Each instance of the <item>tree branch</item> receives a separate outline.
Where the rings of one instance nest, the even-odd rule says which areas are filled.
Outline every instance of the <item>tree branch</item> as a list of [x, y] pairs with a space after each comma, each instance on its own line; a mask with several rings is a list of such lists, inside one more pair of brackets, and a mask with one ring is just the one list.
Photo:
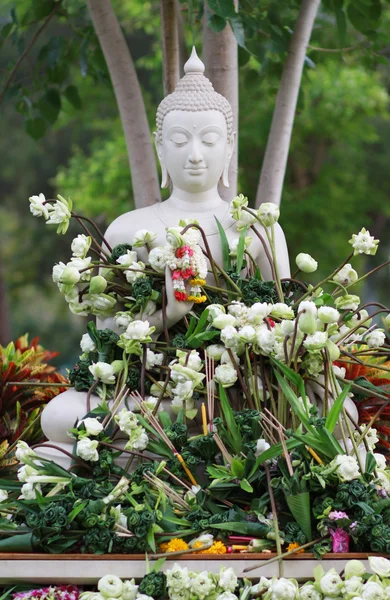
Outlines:
[[167, 95], [173, 92], [180, 77], [179, 41], [179, 31], [178, 27], [179, 9], [177, 0], [160, 0], [161, 27], [161, 34], [163, 57], [163, 72], [164, 94]]
[[[232, 108], [233, 114], [233, 131], [238, 132], [238, 111], [239, 105], [238, 82], [238, 51], [236, 39], [229, 24], [220, 32], [215, 32], [208, 26], [207, 21], [206, 2], [205, 4], [205, 10], [203, 36], [203, 50], [202, 59], [205, 65], [205, 74], [211, 81], [216, 91], [225, 97], [229, 102]], [[236, 142], [229, 169], [229, 178], [230, 188], [221, 187], [220, 194], [225, 200], [232, 200], [237, 194], [238, 160], [238, 143], [236, 138]]]
[[118, 106], [127, 146], [135, 203], [137, 208], [148, 206], [160, 201], [160, 191], [156, 164], [150, 132], [141, 90], [132, 58], [123, 33], [112, 6], [110, 0], [87, 0], [88, 9], [107, 64]]
[[278, 205], [280, 204], [295, 114], [296, 107], [301, 81], [305, 57], [320, 0], [302, 0], [301, 6], [294, 31], [291, 38], [287, 56], [276, 100], [270, 132], [268, 139], [257, 192], [256, 203], [257, 208], [262, 202], [273, 202]]
[[6, 92], [14, 76], [20, 65], [32, 48], [40, 35], [49, 23], [57, 11], [61, 6], [61, 1], [54, 6], [52, 11], [46, 18], [39, 29], [38, 29], [12, 69], [0, 95], [0, 105], [4, 97]]

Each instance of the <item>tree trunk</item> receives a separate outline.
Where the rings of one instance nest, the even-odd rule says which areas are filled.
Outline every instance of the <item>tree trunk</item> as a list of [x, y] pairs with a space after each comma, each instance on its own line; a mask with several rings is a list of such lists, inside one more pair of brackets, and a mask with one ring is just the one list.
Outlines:
[[164, 96], [173, 92], [180, 77], [179, 39], [179, 8], [176, 0], [161, 0], [160, 4], [161, 24], [161, 34], [163, 57], [163, 72]]
[[320, 0], [303, 0], [294, 31], [292, 35], [277, 97], [269, 136], [263, 163], [257, 192], [256, 203], [257, 208], [262, 202], [272, 202], [280, 206], [282, 190], [285, 174], [296, 107], [301, 81], [307, 46], [309, 42]]
[[128, 46], [111, 4], [110, 0], [87, 0], [87, 4], [97, 36], [103, 52], [111, 79], [119, 110], [126, 141], [131, 173], [133, 190], [136, 208], [140, 208], [157, 202], [161, 200], [156, 162], [147, 117], [141, 91], [136, 72]]
[[4, 275], [4, 270], [2, 264], [2, 257], [0, 251], [0, 345], [5, 346], [11, 341], [11, 332], [9, 310], [7, 295], [6, 285]]
[[179, 78], [184, 75], [184, 63], [188, 60], [189, 56], [187, 49], [185, 37], [185, 31], [183, 17], [181, 9], [181, 4], [178, 4], [178, 17], [177, 21], [178, 25], [178, 30], [179, 52]]
[[[225, 97], [231, 105], [233, 113], [233, 131], [238, 132], [238, 109], [239, 105], [238, 86], [238, 49], [236, 40], [229, 24], [220, 32], [215, 32], [208, 27], [206, 13], [205, 11], [203, 37], [203, 54], [202, 59], [205, 65], [205, 74], [211, 81], [216, 91]], [[235, 147], [231, 161], [229, 171], [229, 188], [220, 187], [220, 194], [226, 200], [230, 200], [237, 195], [238, 159], [238, 146], [237, 135]]]

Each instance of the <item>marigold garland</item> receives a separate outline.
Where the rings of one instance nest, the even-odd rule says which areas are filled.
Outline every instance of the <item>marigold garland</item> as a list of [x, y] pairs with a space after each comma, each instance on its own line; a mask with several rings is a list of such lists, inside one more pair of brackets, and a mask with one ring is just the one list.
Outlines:
[[180, 551], [182, 550], [186, 550], [190, 547], [188, 545], [183, 539], [179, 538], [173, 538], [168, 542], [160, 544], [160, 548], [163, 553]]
[[[297, 542], [293, 542], [288, 545], [287, 550], [289, 552], [296, 549], [300, 547], [300, 544]], [[297, 554], [304, 553], [304, 550], [300, 550], [295, 553]]]

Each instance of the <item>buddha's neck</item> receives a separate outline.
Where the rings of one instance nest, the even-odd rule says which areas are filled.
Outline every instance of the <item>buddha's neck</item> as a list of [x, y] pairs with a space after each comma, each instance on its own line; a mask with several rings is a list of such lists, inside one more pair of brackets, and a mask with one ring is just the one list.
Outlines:
[[183, 211], [183, 213], [189, 213], [193, 215], [198, 212], [204, 213], [206, 206], [208, 212], [215, 210], [222, 207], [226, 208], [226, 203], [220, 196], [218, 192], [217, 185], [213, 188], [204, 192], [193, 193], [174, 187], [171, 196], [164, 204], [168, 204], [177, 210]]

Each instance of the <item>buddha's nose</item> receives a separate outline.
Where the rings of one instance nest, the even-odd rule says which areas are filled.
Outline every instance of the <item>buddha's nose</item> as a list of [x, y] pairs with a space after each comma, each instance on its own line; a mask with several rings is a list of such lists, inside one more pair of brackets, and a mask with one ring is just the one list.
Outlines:
[[203, 159], [203, 154], [202, 156], [201, 148], [197, 140], [194, 140], [192, 144], [191, 151], [188, 157], [188, 160], [192, 163], [196, 164], [200, 163]]

